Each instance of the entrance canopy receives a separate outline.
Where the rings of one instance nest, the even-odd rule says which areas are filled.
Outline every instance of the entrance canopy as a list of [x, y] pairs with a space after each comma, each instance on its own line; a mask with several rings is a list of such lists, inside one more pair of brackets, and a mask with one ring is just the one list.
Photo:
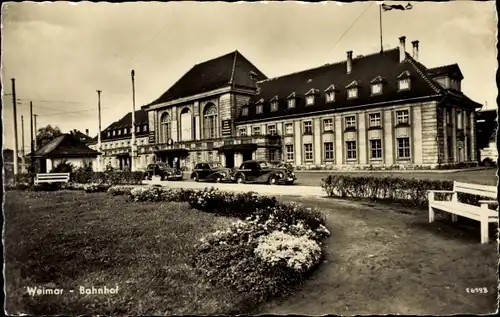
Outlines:
[[171, 149], [159, 150], [155, 151], [156, 154], [161, 155], [174, 156], [181, 157], [185, 157], [189, 156], [189, 152], [187, 149], [183, 148], [178, 148], [176, 149]]
[[238, 152], [255, 151], [257, 148], [257, 144], [249, 143], [251, 144], [231, 144], [223, 145], [217, 149], [220, 152]]

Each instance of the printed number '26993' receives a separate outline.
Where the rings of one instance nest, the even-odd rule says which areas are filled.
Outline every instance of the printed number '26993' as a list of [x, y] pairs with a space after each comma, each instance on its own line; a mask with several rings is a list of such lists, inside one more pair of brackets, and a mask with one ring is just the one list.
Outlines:
[[488, 293], [488, 291], [486, 287], [481, 287], [479, 288], [466, 288], [466, 292], [468, 293], [475, 294], [473, 293], [478, 293], [483, 294]]

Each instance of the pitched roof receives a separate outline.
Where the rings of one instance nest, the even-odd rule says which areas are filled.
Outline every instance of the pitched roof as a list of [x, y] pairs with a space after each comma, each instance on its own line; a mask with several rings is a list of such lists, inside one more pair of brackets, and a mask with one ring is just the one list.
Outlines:
[[[131, 128], [132, 124], [132, 112], [129, 112], [119, 120], [115, 121], [101, 132], [101, 140], [117, 139], [127, 137], [131, 137], [131, 132], [119, 135], [108, 137], [107, 134], [108, 131], [112, 131], [116, 129]], [[140, 132], [136, 132], [136, 136], [143, 136], [149, 134], [149, 127], [148, 123], [149, 123], [148, 115], [147, 111], [140, 109], [140, 110], [135, 111], [135, 121], [137, 126], [141, 127]], [[94, 142], [97, 142], [98, 136], [96, 135], [93, 139]], [[146, 130], [143, 130], [141, 126], [146, 125]]]
[[238, 87], [255, 88], [255, 83], [251, 75], [255, 76], [257, 80], [262, 80], [268, 78], [237, 50], [219, 57], [195, 65], [165, 92], [158, 98], [146, 106], [149, 106], [213, 90], [231, 85]]
[[71, 133], [78, 139], [84, 143], [87, 143], [92, 142], [93, 138], [85, 134], [80, 131], [75, 129], [76, 130], [71, 131], [70, 133]]
[[64, 134], [59, 136], [48, 142], [34, 152], [34, 157], [96, 157], [100, 153], [91, 149], [77, 138], [73, 135], [69, 134]]
[[[318, 111], [331, 109], [348, 108], [357, 105], [383, 102], [418, 97], [432, 96], [443, 92], [442, 87], [431, 79], [419, 74], [424, 72], [417, 63], [412, 63], [413, 59], [407, 53], [407, 61], [400, 63], [398, 48], [353, 59], [351, 73], [347, 73], [346, 61], [333, 64], [329, 64], [315, 68], [287, 75], [258, 82], [260, 92], [251, 98], [248, 116], [241, 116], [236, 120], [240, 121], [271, 118], [284, 115], [304, 114], [311, 111]], [[324, 93], [318, 94], [314, 105], [306, 107], [304, 95], [311, 89], [317, 89], [322, 93], [332, 85], [339, 88], [333, 103], [326, 103]], [[412, 77], [411, 90], [400, 91], [397, 77], [406, 71]], [[383, 93], [378, 95], [371, 95], [371, 81], [378, 76], [384, 79]], [[355, 82], [359, 87], [358, 98], [348, 100], [345, 87], [349, 86]], [[285, 99], [294, 91], [297, 98], [295, 107], [288, 110]], [[253, 105], [258, 99], [264, 99], [264, 112], [256, 115]], [[278, 111], [270, 112], [269, 100], [278, 94], [279, 99]]]
[[443, 75], [448, 75], [452, 77], [460, 79], [460, 80], [464, 78], [464, 77], [457, 63], [454, 64], [446, 65], [428, 69], [429, 73], [432, 77], [435, 77]]

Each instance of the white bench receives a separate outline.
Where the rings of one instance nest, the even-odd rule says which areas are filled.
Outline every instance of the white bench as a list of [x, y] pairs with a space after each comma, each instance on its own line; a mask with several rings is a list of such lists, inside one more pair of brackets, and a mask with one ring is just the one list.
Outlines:
[[[432, 190], [428, 191], [429, 210], [429, 222], [434, 222], [435, 210], [439, 210], [451, 213], [453, 222], [457, 222], [458, 216], [466, 217], [480, 222], [481, 226], [481, 243], [488, 243], [489, 237], [488, 227], [489, 223], [494, 223], [498, 221], [498, 207], [494, 210], [489, 208], [490, 205], [498, 205], [497, 194], [497, 186], [490, 186], [458, 182], [454, 181], [454, 186], [452, 191], [442, 190]], [[459, 202], [458, 199], [458, 193], [465, 193], [493, 199], [491, 200], [479, 200], [481, 207]], [[435, 193], [441, 193], [452, 194], [452, 197], [450, 201], [441, 201], [435, 200]]]
[[35, 185], [42, 183], [68, 183], [70, 179], [70, 173], [39, 173], [38, 175], [37, 173], [34, 181]]

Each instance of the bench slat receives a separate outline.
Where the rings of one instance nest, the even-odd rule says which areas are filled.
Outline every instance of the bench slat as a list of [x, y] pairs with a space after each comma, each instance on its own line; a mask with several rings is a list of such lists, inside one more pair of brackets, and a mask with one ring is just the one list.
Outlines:
[[437, 209], [447, 212], [479, 221], [480, 217], [483, 213], [487, 213], [489, 218], [493, 221], [493, 220], [498, 219], [498, 214], [496, 211], [489, 209], [484, 209], [480, 207], [471, 205], [453, 202], [447, 202], [435, 201], [431, 202], [430, 206]]
[[491, 186], [476, 184], [465, 183], [461, 182], [456, 182], [455, 180], [454, 185], [454, 191], [464, 193], [481, 196], [491, 198], [496, 198], [497, 196], [497, 189], [495, 186]]

